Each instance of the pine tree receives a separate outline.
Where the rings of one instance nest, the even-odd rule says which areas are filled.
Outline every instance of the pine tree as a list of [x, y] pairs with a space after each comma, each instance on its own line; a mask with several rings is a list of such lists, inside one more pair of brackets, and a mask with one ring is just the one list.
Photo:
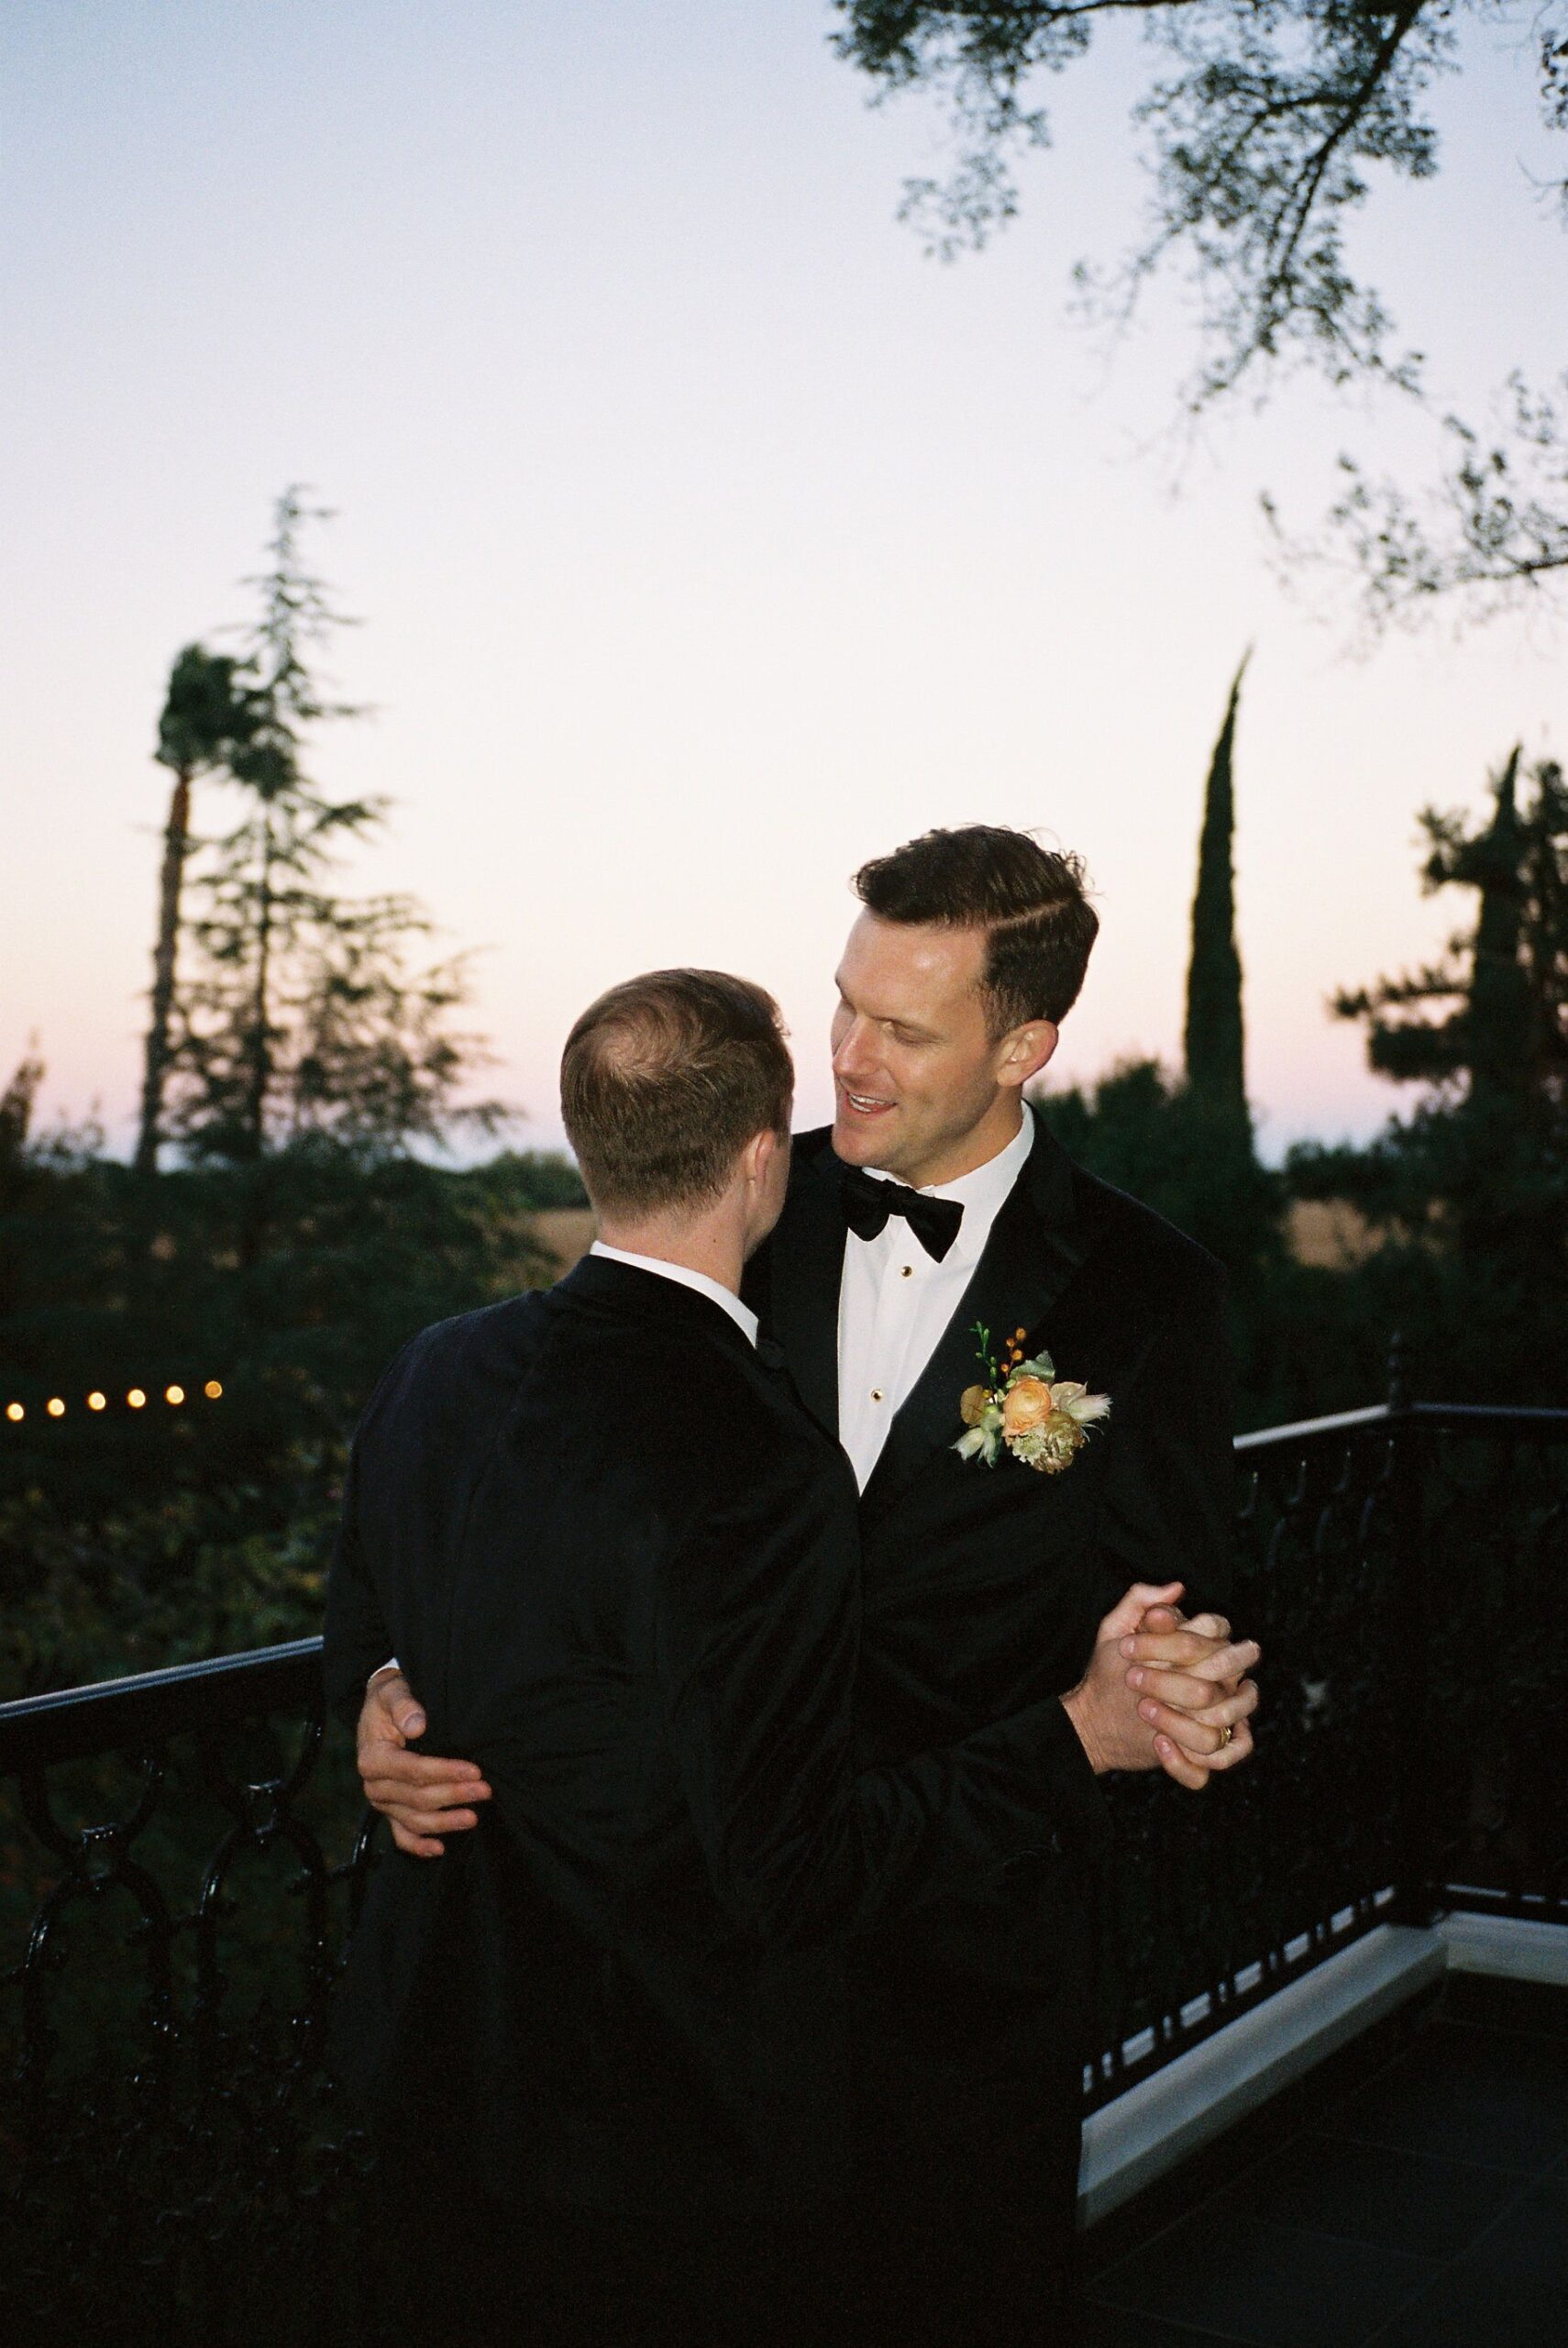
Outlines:
[[1426, 1357], [1425, 1374], [1435, 1381], [1454, 1352], [1493, 1399], [1542, 1399], [1568, 1312], [1568, 792], [1555, 762], [1540, 762], [1523, 780], [1518, 748], [1489, 781], [1493, 804], [1487, 822], [1474, 829], [1463, 814], [1426, 809], [1419, 819], [1430, 847], [1421, 875], [1427, 892], [1455, 887], [1475, 892], [1475, 917], [1433, 964], [1334, 997], [1333, 1012], [1365, 1026], [1370, 1066], [1397, 1083], [1423, 1086], [1424, 1096], [1409, 1116], [1394, 1119], [1366, 1149], [1303, 1147], [1291, 1154], [1290, 1179], [1301, 1195], [1349, 1199], [1385, 1236], [1384, 1264], [1366, 1267], [1367, 1278], [1382, 1277]]
[[185, 934], [191, 951], [176, 995], [176, 1030], [170, 1055], [171, 1125], [193, 1157], [246, 1166], [308, 1135], [377, 1151], [399, 1150], [414, 1139], [438, 1140], [458, 1115], [492, 1129], [502, 1113], [495, 1102], [458, 1110], [457, 1098], [469, 1073], [485, 1056], [477, 1041], [448, 1025], [468, 992], [463, 958], [424, 968], [415, 959], [431, 926], [415, 900], [397, 893], [355, 900], [330, 886], [340, 849], [371, 836], [384, 819], [384, 801], [332, 798], [307, 771], [308, 737], [319, 722], [361, 714], [328, 697], [312, 667], [314, 656], [343, 623], [300, 553], [302, 526], [326, 517], [292, 489], [279, 501], [259, 622], [233, 672], [247, 720], [225, 750], [226, 781], [240, 792], [240, 820], [208, 844], [193, 874]]
[[1509, 1106], [1522, 1113], [1560, 1097], [1568, 1080], [1568, 792], [1556, 762], [1540, 762], [1527, 779], [1533, 792], [1527, 806], [1519, 805], [1520, 750], [1517, 746], [1489, 782], [1494, 809], [1485, 826], [1473, 832], [1462, 814], [1426, 808], [1418, 819], [1430, 845], [1421, 877], [1425, 894], [1455, 886], [1476, 892], [1475, 926], [1454, 936], [1437, 963], [1334, 996], [1334, 1014], [1366, 1024], [1369, 1065], [1396, 1082], [1420, 1082], [1486, 1116]]
[[1231, 684], [1223, 723], [1214, 748], [1208, 774], [1192, 918], [1184, 1044], [1187, 1082], [1195, 1100], [1251, 1151], [1251, 1133], [1245, 1089], [1242, 965], [1236, 943], [1233, 860], [1234, 807], [1233, 753], [1239, 696], [1250, 653], [1242, 659]]
[[303, 764], [304, 729], [322, 718], [356, 714], [324, 698], [310, 670], [309, 656], [339, 625], [320, 581], [304, 569], [298, 546], [302, 525], [326, 516], [306, 507], [293, 487], [277, 503], [271, 570], [259, 579], [263, 610], [240, 664], [255, 722], [229, 761], [229, 778], [243, 787], [246, 803], [240, 822], [220, 839], [197, 884], [198, 909], [190, 925], [198, 966], [181, 993], [183, 1029], [175, 1056], [182, 1081], [176, 1113], [180, 1135], [198, 1155], [243, 1162], [261, 1157], [271, 1135], [285, 1028], [280, 991], [315, 928], [331, 920], [332, 903], [321, 888], [338, 836], [361, 837], [375, 827], [382, 810], [371, 802], [331, 802], [307, 775]]

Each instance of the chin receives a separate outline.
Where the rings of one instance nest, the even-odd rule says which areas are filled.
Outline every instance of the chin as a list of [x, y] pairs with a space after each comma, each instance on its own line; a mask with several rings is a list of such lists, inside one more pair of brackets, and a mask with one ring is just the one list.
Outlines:
[[833, 1146], [836, 1155], [847, 1164], [878, 1168], [889, 1167], [889, 1152], [897, 1147], [894, 1133], [895, 1120], [891, 1117], [866, 1123], [852, 1113], [836, 1113], [833, 1127]]

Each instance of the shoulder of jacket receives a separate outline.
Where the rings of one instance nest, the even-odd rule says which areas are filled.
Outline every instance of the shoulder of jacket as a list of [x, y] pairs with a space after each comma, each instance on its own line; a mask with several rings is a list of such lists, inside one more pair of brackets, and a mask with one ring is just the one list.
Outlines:
[[458, 1359], [469, 1355], [535, 1342], [546, 1324], [545, 1291], [525, 1291], [427, 1325], [412, 1342], [411, 1349], [430, 1359]]
[[547, 1323], [540, 1294], [526, 1292], [429, 1324], [409, 1339], [391, 1363], [377, 1391], [403, 1390], [413, 1382], [425, 1386], [461, 1381], [466, 1375], [525, 1359], [541, 1343]]

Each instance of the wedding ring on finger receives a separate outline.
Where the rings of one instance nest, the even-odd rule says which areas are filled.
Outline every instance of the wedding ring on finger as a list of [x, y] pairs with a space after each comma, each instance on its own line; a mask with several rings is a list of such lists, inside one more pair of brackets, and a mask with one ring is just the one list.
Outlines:
[[1223, 1750], [1230, 1745], [1233, 1739], [1234, 1729], [1232, 1724], [1227, 1723], [1220, 1730], [1218, 1750]]

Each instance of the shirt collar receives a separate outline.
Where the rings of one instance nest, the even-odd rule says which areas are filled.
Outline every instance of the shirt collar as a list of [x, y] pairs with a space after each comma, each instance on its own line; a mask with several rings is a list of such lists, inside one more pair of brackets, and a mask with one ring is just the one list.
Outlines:
[[666, 1278], [707, 1298], [721, 1307], [742, 1331], [749, 1343], [756, 1345], [758, 1328], [758, 1317], [730, 1290], [691, 1267], [623, 1250], [595, 1239], [589, 1251], [591, 1255]]
[[[1035, 1130], [1032, 1106], [1024, 1101], [1020, 1131], [995, 1157], [950, 1183], [922, 1187], [929, 1195], [959, 1202], [965, 1210], [964, 1219], [951, 1254], [958, 1260], [975, 1260], [982, 1251], [994, 1218], [1012, 1189], [1033, 1146]], [[882, 1169], [867, 1169], [882, 1180], [895, 1180]]]

